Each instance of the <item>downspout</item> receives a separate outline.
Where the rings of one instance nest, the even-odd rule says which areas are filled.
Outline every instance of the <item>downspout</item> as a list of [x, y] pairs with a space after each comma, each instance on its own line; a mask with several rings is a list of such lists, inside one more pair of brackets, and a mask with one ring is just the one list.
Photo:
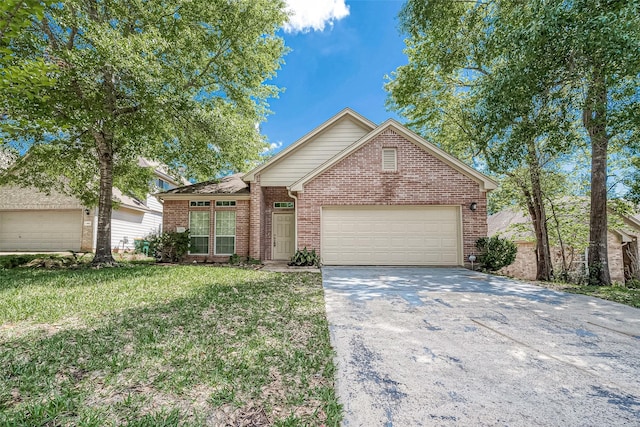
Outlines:
[[293, 200], [294, 198], [294, 251], [297, 252], [298, 248], [298, 218], [297, 214], [298, 210], [298, 200], [297, 196], [294, 195], [289, 188], [287, 188], [288, 194]]

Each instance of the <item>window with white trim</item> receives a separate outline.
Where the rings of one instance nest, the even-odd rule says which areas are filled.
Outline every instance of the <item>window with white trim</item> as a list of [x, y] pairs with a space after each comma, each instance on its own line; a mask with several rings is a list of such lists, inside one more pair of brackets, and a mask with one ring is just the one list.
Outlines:
[[206, 207], [210, 206], [210, 201], [190, 201], [190, 207]]
[[214, 253], [217, 255], [231, 255], [235, 253], [236, 225], [236, 212], [232, 210], [227, 210], [223, 211], [215, 211], [215, 244]]
[[193, 211], [189, 213], [190, 248], [188, 253], [193, 254], [209, 254], [209, 249], [210, 218], [210, 213], [207, 211]]
[[236, 206], [236, 201], [230, 200], [218, 200], [220, 201], [216, 201], [216, 207], [232, 207]]
[[397, 150], [394, 148], [382, 148], [382, 171], [397, 171]]
[[274, 208], [294, 208], [294, 202], [274, 202]]

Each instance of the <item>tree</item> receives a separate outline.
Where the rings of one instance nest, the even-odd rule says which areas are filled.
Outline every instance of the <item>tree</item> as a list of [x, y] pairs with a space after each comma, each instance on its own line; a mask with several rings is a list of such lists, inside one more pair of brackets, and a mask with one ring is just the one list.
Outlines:
[[403, 10], [401, 16], [404, 28], [411, 36], [407, 43], [408, 65], [400, 67], [387, 85], [390, 95], [390, 104], [410, 120], [410, 126], [455, 155], [468, 160], [481, 155], [481, 163], [492, 172], [511, 180], [516, 186], [531, 217], [537, 239], [538, 280], [550, 280], [553, 276], [541, 179], [544, 157], [552, 156], [563, 149], [564, 144], [558, 144], [558, 135], [565, 132], [553, 126], [550, 116], [558, 113], [561, 105], [555, 105], [551, 96], [534, 100], [525, 98], [508, 104], [494, 101], [500, 98], [500, 94], [490, 91], [492, 82], [500, 78], [502, 65], [497, 59], [503, 50], [492, 45], [489, 19], [495, 12], [491, 5], [479, 3], [475, 6], [463, 3], [409, 1]]
[[42, 87], [52, 85], [51, 76], [47, 74], [53, 70], [52, 66], [46, 63], [43, 58], [27, 58], [16, 62], [11, 47], [11, 41], [32, 23], [32, 19], [42, 16], [46, 5], [51, 3], [51, 0], [44, 1], [40, 0], [4, 0], [0, 5], [0, 91], [6, 95], [30, 96], [34, 97], [38, 96], [38, 92]]
[[283, 1], [261, 0], [150, 0], [142, 3], [125, 0], [98, 2], [82, 0], [66, 0], [47, 6], [43, 13], [31, 16], [32, 24], [13, 36], [9, 45], [14, 63], [19, 64], [35, 58], [54, 68], [55, 84], [41, 90], [38, 97], [20, 96], [3, 93], [0, 97], [0, 107], [5, 113], [0, 122], [1, 141], [27, 152], [2, 179], [45, 189], [54, 188], [77, 197], [88, 206], [98, 206], [98, 236], [94, 264], [112, 263], [110, 233], [113, 186], [143, 194], [148, 191], [148, 174], [138, 168], [137, 159], [142, 156], [167, 164], [171, 170], [198, 179], [208, 178], [225, 169], [243, 170], [251, 166], [266, 144], [256, 127], [268, 111], [266, 100], [278, 94], [278, 89], [265, 83], [280, 67], [285, 50], [282, 39], [275, 34], [287, 18]]
[[[621, 147], [633, 140], [633, 133], [622, 124], [631, 121], [636, 123], [639, 109], [640, 46], [640, 0], [620, 1], [580, 0], [570, 2], [534, 0], [527, 2], [507, 1], [453, 2], [441, 0], [409, 0], [400, 17], [411, 37], [408, 46], [410, 62], [405, 68], [415, 67], [414, 75], [425, 74], [436, 83], [430, 92], [420, 91], [407, 103], [401, 98], [411, 90], [391, 91], [395, 102], [402, 107], [411, 106], [410, 113], [425, 110], [430, 123], [435, 110], [429, 98], [439, 94], [439, 88], [460, 81], [465, 83], [465, 89], [457, 92], [470, 100], [469, 109], [475, 119], [486, 116], [489, 130], [484, 137], [490, 156], [495, 152], [491, 142], [503, 140], [508, 142], [514, 131], [531, 129], [519, 143], [526, 146], [542, 137], [556, 143], [562, 143], [561, 134], [580, 136], [589, 142], [591, 149], [591, 198], [589, 268], [591, 283], [610, 284], [607, 262], [607, 158], [611, 144]], [[549, 126], [542, 134], [538, 132], [540, 118]], [[403, 69], [398, 71], [396, 81], [406, 80]], [[570, 142], [569, 146], [579, 142], [577, 138]], [[510, 149], [504, 152], [511, 156], [514, 152]], [[482, 141], [476, 132], [475, 141]]]

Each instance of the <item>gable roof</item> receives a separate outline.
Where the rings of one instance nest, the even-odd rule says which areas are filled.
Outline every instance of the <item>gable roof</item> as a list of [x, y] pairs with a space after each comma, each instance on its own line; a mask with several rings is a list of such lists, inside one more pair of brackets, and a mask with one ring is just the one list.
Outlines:
[[315, 137], [342, 119], [346, 117], [350, 118], [363, 127], [370, 131], [376, 128], [376, 124], [366, 118], [348, 107], [340, 112], [311, 131], [282, 151], [265, 163], [255, 168], [244, 175], [243, 179], [248, 182], [253, 182], [257, 173], [261, 172], [277, 163], [281, 160], [308, 143]]
[[521, 209], [509, 208], [488, 216], [487, 221], [487, 235], [492, 236], [497, 235], [501, 237], [516, 241], [528, 241], [535, 240], [535, 233], [530, 218], [526, 216]]
[[164, 192], [156, 193], [155, 197], [162, 200], [167, 199], [185, 199], [191, 196], [210, 196], [214, 195], [223, 196], [235, 195], [248, 197], [250, 193], [247, 183], [242, 178], [242, 174], [236, 174], [225, 177], [171, 189]]
[[426, 151], [464, 175], [479, 183], [481, 191], [490, 191], [498, 187], [498, 182], [481, 173], [446, 152], [408, 129], [393, 119], [389, 119], [382, 124], [360, 139], [349, 146], [296, 182], [289, 189], [293, 191], [303, 191], [304, 185], [308, 182], [351, 154], [385, 131], [391, 129], [395, 132]]

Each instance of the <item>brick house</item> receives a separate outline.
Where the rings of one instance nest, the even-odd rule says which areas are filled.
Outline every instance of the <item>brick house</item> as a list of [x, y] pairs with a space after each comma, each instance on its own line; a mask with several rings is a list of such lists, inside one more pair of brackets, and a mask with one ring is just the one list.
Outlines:
[[164, 204], [163, 228], [167, 231], [190, 229], [192, 247], [188, 259], [203, 261], [226, 261], [231, 253], [263, 260], [289, 260], [297, 248], [316, 249], [325, 265], [429, 265], [462, 266], [475, 250], [475, 240], [487, 234], [487, 192], [497, 187], [496, 182], [453, 157], [393, 120], [377, 125], [350, 109], [345, 109], [260, 166], [245, 174], [173, 189], [156, 195]]
[[[515, 242], [518, 250], [514, 263], [500, 270], [499, 273], [512, 277], [528, 280], [535, 280], [537, 271], [537, 258], [535, 237], [530, 219], [517, 209], [507, 209], [490, 216], [488, 220], [488, 235], [507, 238]], [[609, 228], [607, 235], [609, 268], [612, 281], [622, 283], [630, 279], [640, 279], [640, 253], [638, 243], [640, 236], [640, 217], [622, 215], [616, 222], [616, 226]], [[569, 243], [564, 246], [565, 260], [569, 267], [570, 274], [575, 278], [586, 277], [588, 254], [587, 250], [579, 251], [572, 247]], [[568, 203], [579, 206], [583, 204], [581, 217], [564, 219], [571, 221], [581, 221], [588, 225], [588, 204], [582, 199], [571, 199]], [[562, 271], [562, 249], [558, 246], [553, 246], [550, 250], [555, 273]]]
[[[39, 252], [62, 251], [95, 251], [97, 230], [97, 209], [83, 205], [79, 199], [65, 195], [52, 188], [47, 194], [34, 188], [5, 185], [0, 187], [0, 251], [35, 251]], [[141, 239], [151, 233], [161, 231], [163, 205], [149, 193], [143, 200], [139, 200], [114, 187], [113, 192], [113, 200], [119, 204], [112, 210], [111, 231], [112, 250], [134, 250], [134, 239]], [[168, 189], [189, 182], [185, 180], [177, 181], [168, 174], [164, 166], [142, 158], [138, 160], [139, 167], [150, 168], [153, 174], [153, 187], [161, 189]]]

